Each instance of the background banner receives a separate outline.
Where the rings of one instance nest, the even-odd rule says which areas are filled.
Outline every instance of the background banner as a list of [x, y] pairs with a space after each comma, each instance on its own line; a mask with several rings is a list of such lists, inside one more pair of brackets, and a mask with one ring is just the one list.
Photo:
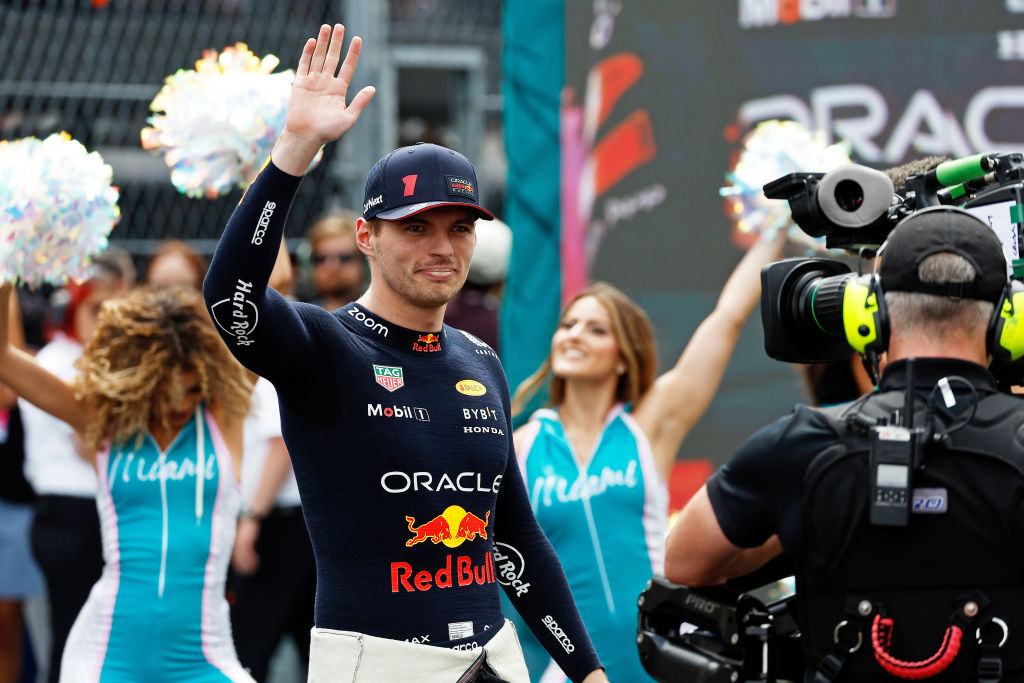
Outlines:
[[[950, 0], [737, 0], [721, 3], [666, 3], [653, 0], [598, 0], [565, 3], [565, 79], [560, 104], [562, 203], [560, 296], [564, 299], [590, 280], [605, 279], [626, 291], [648, 311], [657, 330], [661, 371], [673, 364], [698, 323], [711, 311], [719, 291], [742, 252], [719, 193], [746, 133], [763, 120], [790, 119], [824, 132], [827, 142], [847, 141], [852, 161], [882, 169], [931, 154], [959, 157], [983, 151], [1024, 150], [1024, 0], [985, 0], [967, 4]], [[684, 444], [681, 456], [723, 462], [745, 437], [804, 398], [797, 368], [766, 358], [757, 313], [747, 325], [720, 392], [711, 409]], [[536, 367], [541, 357], [508, 365], [512, 387], [526, 375], [516, 374], [520, 366]], [[520, 141], [510, 127], [507, 132], [510, 163]], [[555, 282], [539, 270], [531, 275], [547, 278], [547, 301]]]

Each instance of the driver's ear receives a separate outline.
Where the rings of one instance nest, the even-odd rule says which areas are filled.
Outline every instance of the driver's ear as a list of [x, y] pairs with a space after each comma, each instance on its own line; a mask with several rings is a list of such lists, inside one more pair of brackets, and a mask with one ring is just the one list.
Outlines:
[[361, 217], [357, 219], [355, 237], [358, 249], [367, 257], [371, 257], [373, 253], [372, 241], [375, 237], [373, 228], [375, 227], [372, 221], [367, 221]]

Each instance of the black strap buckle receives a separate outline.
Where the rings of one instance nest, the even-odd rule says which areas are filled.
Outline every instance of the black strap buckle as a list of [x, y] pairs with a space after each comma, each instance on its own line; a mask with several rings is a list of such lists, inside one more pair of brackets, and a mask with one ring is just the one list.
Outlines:
[[983, 657], [979, 660], [978, 673], [978, 679], [979, 683], [1000, 683], [1002, 672], [1002, 662], [1000, 657]]
[[1005, 621], [997, 617], [990, 617], [987, 621], [977, 627], [976, 638], [981, 649], [978, 668], [978, 683], [1000, 683], [1002, 674], [1002, 661], [999, 652], [1007, 640], [1009, 628]]
[[846, 659], [834, 654], [829, 654], [821, 660], [815, 673], [814, 683], [832, 683], [840, 674]]

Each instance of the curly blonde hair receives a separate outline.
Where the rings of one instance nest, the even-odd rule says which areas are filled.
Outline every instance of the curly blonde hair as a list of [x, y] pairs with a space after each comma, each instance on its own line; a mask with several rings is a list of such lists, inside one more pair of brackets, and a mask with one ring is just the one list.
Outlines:
[[96, 331], [86, 345], [77, 365], [76, 396], [87, 401], [95, 411], [95, 419], [90, 423], [84, 436], [89, 448], [99, 451], [107, 443], [124, 443], [133, 436], [138, 444], [153, 424], [169, 429], [169, 415], [185, 393], [183, 373], [197, 371], [203, 402], [221, 405], [229, 419], [243, 419], [248, 411], [252, 385], [243, 367], [234, 359], [213, 326], [199, 293], [182, 287], [141, 287], [106, 301], [102, 306]]

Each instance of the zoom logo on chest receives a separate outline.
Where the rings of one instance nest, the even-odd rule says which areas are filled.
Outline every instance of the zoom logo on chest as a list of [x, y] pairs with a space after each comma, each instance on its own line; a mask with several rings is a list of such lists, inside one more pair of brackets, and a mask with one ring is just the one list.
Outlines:
[[385, 325], [371, 317], [354, 305], [353, 307], [347, 310], [348, 315], [371, 331], [386, 338], [389, 332], [389, 328]]

